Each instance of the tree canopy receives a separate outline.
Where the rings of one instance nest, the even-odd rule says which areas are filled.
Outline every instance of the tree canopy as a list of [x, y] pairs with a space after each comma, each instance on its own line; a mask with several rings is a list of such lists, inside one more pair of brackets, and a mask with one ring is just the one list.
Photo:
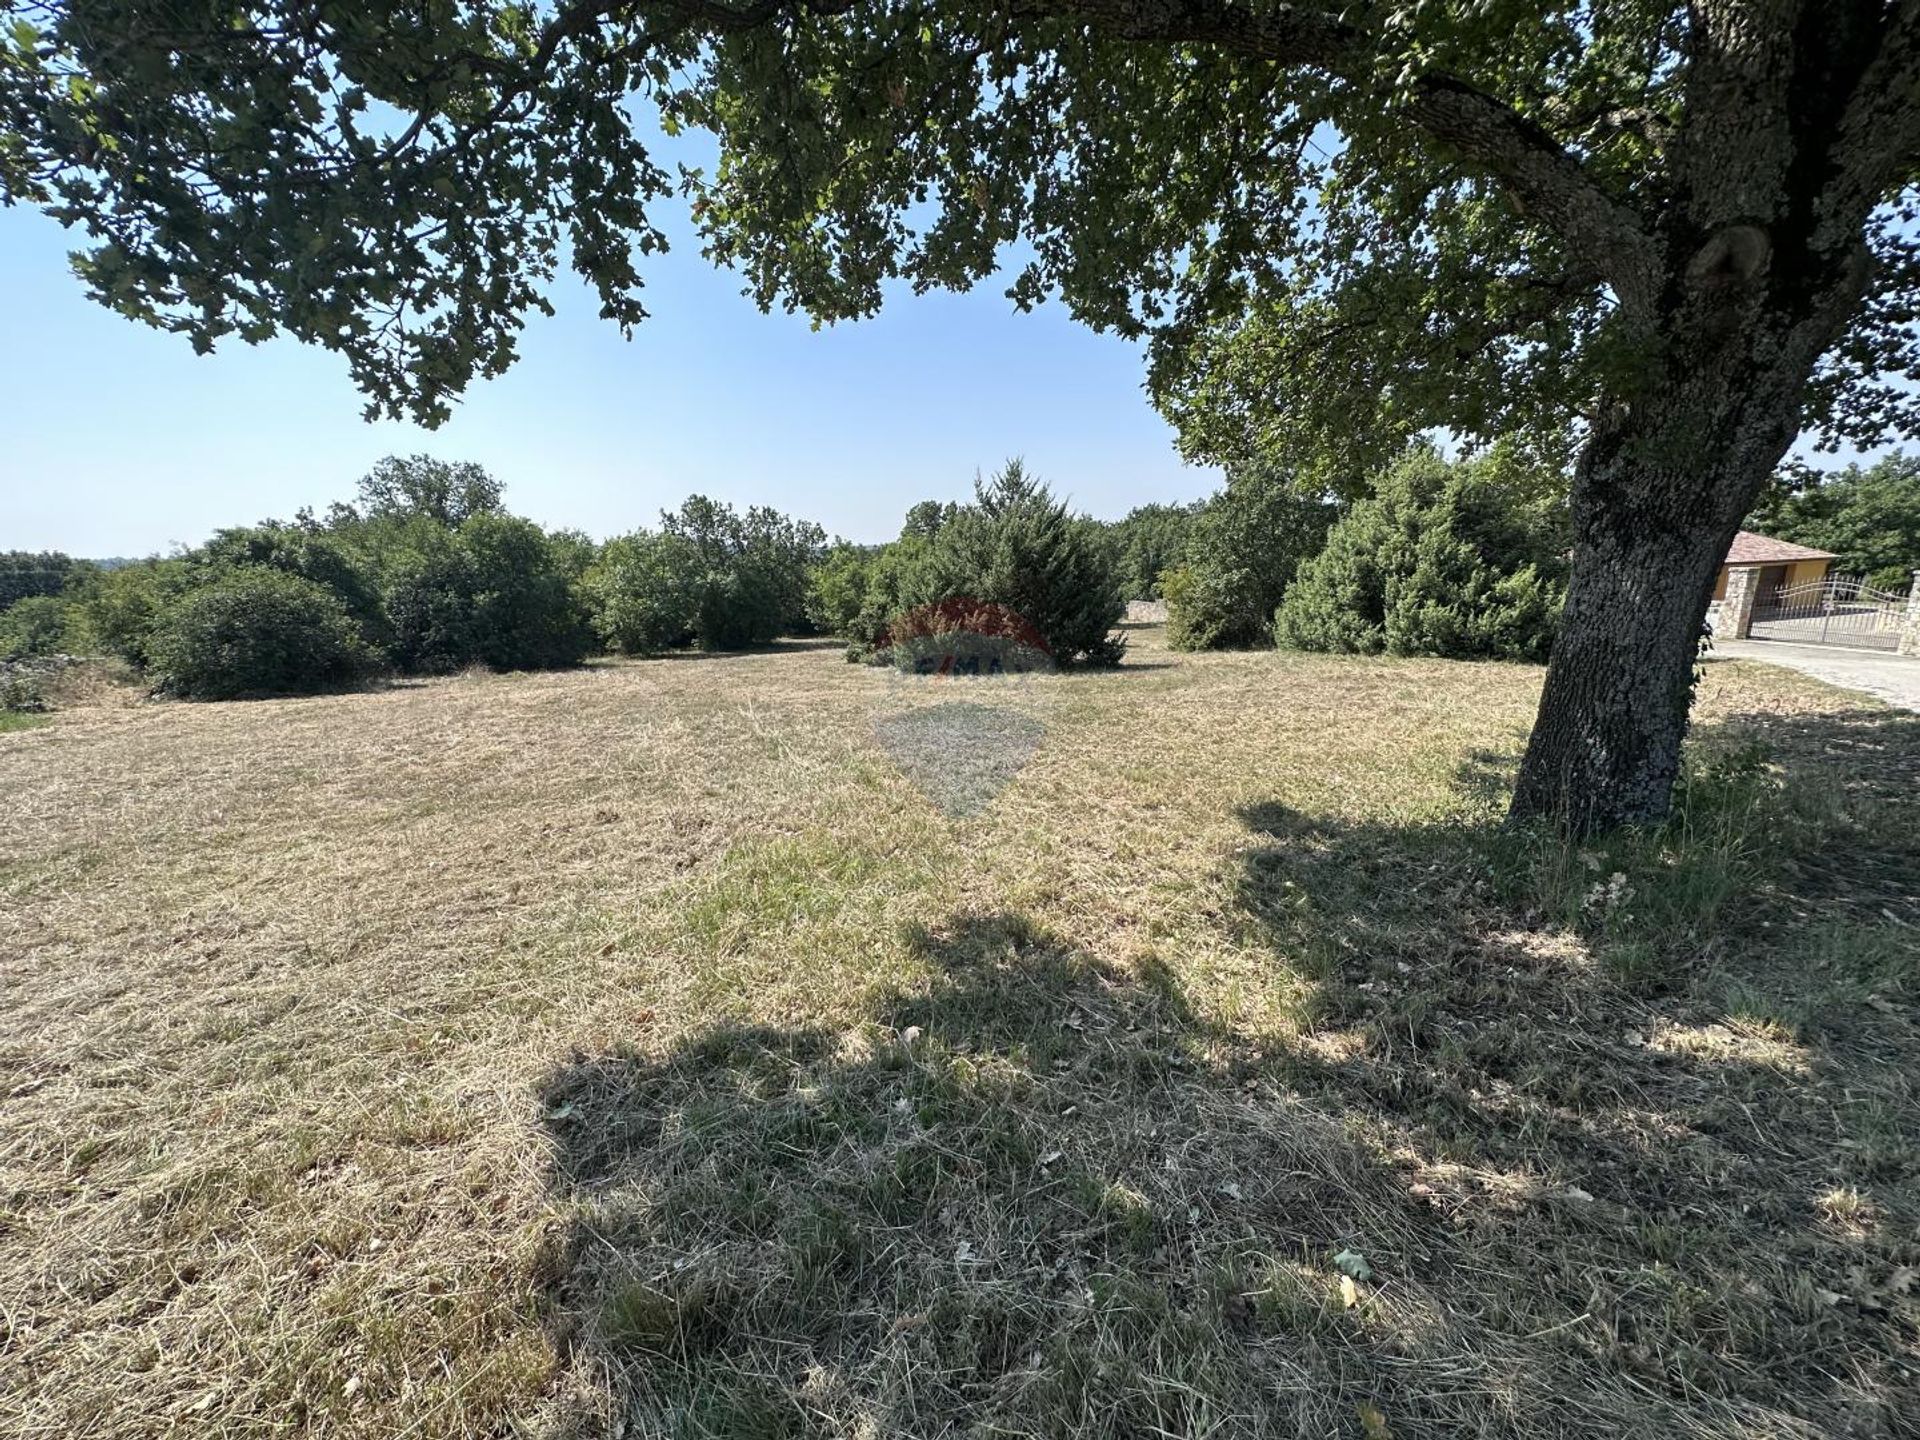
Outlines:
[[[1854, 285], [1868, 294], [1805, 400], [1807, 418], [1863, 443], [1913, 419], [1915, 243], [1909, 230], [1920, 21], [1909, 6], [1622, 3], [1255, 5], [1213, 0], [1035, 0], [1016, 9], [948, 0], [598, 0], [144, 5], [122, 0], [11, 1], [0, 45], [0, 189], [89, 232], [80, 274], [105, 304], [209, 345], [285, 331], [344, 353], [377, 412], [437, 419], [472, 378], [501, 371], [564, 253], [622, 326], [644, 318], [639, 260], [664, 244], [656, 206], [681, 189], [714, 256], [737, 266], [754, 298], [834, 321], [875, 311], [887, 282], [964, 287], [993, 274], [1013, 240], [1031, 242], [1011, 293], [1024, 306], [1054, 293], [1091, 324], [1154, 339], [1154, 384], [1194, 452], [1218, 457], [1365, 416], [1379, 428], [1341, 433], [1392, 450], [1407, 431], [1441, 421], [1464, 433], [1570, 429], [1653, 343], [1669, 252], [1702, 273], [1752, 269], [1763, 247], [1804, 286], [1835, 284], [1798, 253], [1826, 227], [1866, 228]], [[673, 174], [631, 103], [650, 103], [666, 136], [697, 126], [718, 137], [717, 165]], [[1788, 227], [1753, 235], [1783, 186], [1794, 189]], [[1717, 102], [1738, 93], [1746, 112], [1735, 125], [1716, 124]]]

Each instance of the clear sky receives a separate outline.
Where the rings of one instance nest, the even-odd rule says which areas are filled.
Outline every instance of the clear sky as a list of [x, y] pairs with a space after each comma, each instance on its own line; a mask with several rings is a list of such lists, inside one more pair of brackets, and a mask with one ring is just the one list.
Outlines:
[[454, 418], [437, 432], [364, 420], [341, 358], [284, 340], [253, 348], [234, 340], [199, 358], [184, 341], [122, 319], [87, 300], [65, 257], [81, 240], [30, 209], [0, 210], [0, 386], [9, 416], [0, 450], [0, 549], [56, 549], [83, 556], [140, 555], [202, 540], [213, 530], [352, 497], [356, 479], [384, 454], [423, 452], [480, 462], [505, 483], [508, 506], [549, 526], [575, 526], [601, 537], [630, 530], [695, 491], [738, 504], [768, 503], [858, 541], [891, 538], [912, 501], [963, 497], [975, 472], [1017, 454], [1081, 510], [1114, 519], [1140, 503], [1192, 499], [1217, 487], [1217, 473], [1183, 464], [1142, 390], [1144, 364], [1135, 346], [1079, 327], [1056, 305], [1021, 316], [994, 282], [965, 295], [895, 296], [878, 319], [815, 332], [803, 317], [761, 314], [730, 274], [712, 268], [682, 228], [671, 253], [645, 262], [651, 318], [627, 343], [571, 276], [557, 281], [555, 318], [530, 321], [517, 366], [501, 379], [472, 386]]

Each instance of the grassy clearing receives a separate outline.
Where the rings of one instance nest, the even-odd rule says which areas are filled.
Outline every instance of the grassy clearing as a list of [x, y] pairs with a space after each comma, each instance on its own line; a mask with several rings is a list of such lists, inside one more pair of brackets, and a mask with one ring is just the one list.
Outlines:
[[[1124, 671], [944, 687], [844, 665], [826, 648], [603, 665], [567, 675], [461, 678], [325, 700], [75, 710], [0, 743], [0, 986], [0, 1433], [26, 1435], [1382, 1435], [1893, 1435], [1915, 1413], [1920, 1250], [1920, 962], [1920, 721], [1759, 666], [1711, 666], [1683, 811], [1670, 833], [1578, 850], [1492, 823], [1538, 688], [1534, 669], [1292, 656], [1168, 656], [1142, 631]], [[956, 698], [968, 731], [999, 736], [988, 804], [915, 787]]]

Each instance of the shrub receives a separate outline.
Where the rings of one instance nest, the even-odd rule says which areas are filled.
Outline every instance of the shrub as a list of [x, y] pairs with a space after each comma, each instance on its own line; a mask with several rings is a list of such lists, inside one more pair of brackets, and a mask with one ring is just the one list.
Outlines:
[[464, 522], [456, 533], [459, 547], [467, 559], [471, 593], [472, 658], [496, 670], [566, 667], [580, 663], [591, 648], [588, 620], [563, 563], [565, 556], [535, 522], [502, 513], [480, 511]]
[[0, 661], [53, 654], [66, 648], [69, 628], [68, 603], [59, 597], [50, 595], [37, 595], [21, 599], [0, 613]]
[[0, 716], [37, 714], [50, 708], [45, 693], [44, 675], [32, 661], [10, 661], [0, 658]]
[[728, 506], [697, 495], [688, 498], [678, 511], [663, 513], [660, 533], [642, 531], [612, 542], [584, 585], [595, 613], [594, 625], [609, 645], [630, 653], [646, 653], [692, 643], [706, 650], [738, 650], [766, 644], [778, 636], [807, 626], [808, 575], [822, 552], [824, 534], [817, 525], [794, 520], [766, 507], [752, 507], [743, 518]]
[[113, 655], [143, 669], [147, 666], [154, 627], [167, 605], [193, 587], [195, 569], [182, 559], [138, 561], [122, 567], [87, 575], [74, 593], [69, 619], [75, 624], [76, 640], [92, 650]]
[[809, 622], [822, 633], [849, 636], [863, 608], [874, 560], [865, 548], [840, 541], [808, 573], [805, 607]]
[[394, 666], [408, 674], [445, 674], [474, 662], [477, 652], [474, 609], [475, 584], [471, 558], [449, 531], [423, 525], [413, 532], [405, 545], [390, 545], [383, 550], [381, 586], [388, 627], [388, 651]]
[[1005, 609], [1024, 617], [1043, 638], [1056, 664], [1118, 664], [1124, 646], [1112, 633], [1125, 609], [1112, 547], [1097, 522], [1073, 516], [1015, 459], [989, 481], [976, 483], [976, 502], [947, 516], [930, 539], [902, 539], [887, 576], [874, 575], [870, 600], [888, 604], [890, 620], [903, 610], [961, 598]]
[[266, 567], [241, 567], [180, 596], [165, 607], [152, 634], [149, 651], [151, 669], [162, 689], [185, 698], [214, 700], [278, 694], [306, 694], [349, 687], [367, 676], [374, 660], [340, 599], [315, 582]]
[[1322, 552], [1304, 565], [1275, 614], [1275, 638], [1292, 649], [1543, 661], [1551, 645], [1564, 595], [1564, 572], [1557, 509], [1539, 499], [1540, 486], [1515, 483], [1502, 456], [1451, 465], [1429, 447], [1419, 447], [1383, 472], [1372, 495], [1356, 504], [1332, 529]]
[[582, 661], [592, 645], [586, 610], [569, 574], [578, 552], [571, 541], [556, 543], [532, 521], [483, 509], [453, 531], [426, 520], [371, 527], [364, 542], [377, 549], [390, 656], [397, 667], [410, 673], [445, 673], [478, 663], [502, 670], [565, 667]]
[[934, 588], [922, 578], [933, 544], [925, 531], [914, 531], [883, 547], [867, 565], [860, 609], [844, 631], [849, 642], [847, 659], [857, 661], [878, 659], [881, 642], [888, 637], [890, 621], [916, 603], [916, 598]]
[[1193, 522], [1185, 562], [1162, 580], [1168, 608], [1168, 641], [1175, 649], [1192, 650], [1271, 645], [1273, 614], [1304, 559], [1319, 550], [1335, 513], [1328, 503], [1301, 493], [1291, 472], [1270, 464], [1236, 472]]
[[594, 626], [601, 640], [611, 649], [625, 654], [647, 654], [685, 646], [693, 642], [697, 595], [695, 577], [697, 558], [690, 545], [678, 537], [642, 531], [609, 541], [583, 581]]
[[1044, 635], [1023, 615], [1002, 605], [959, 597], [906, 610], [890, 623], [885, 638], [885, 659], [900, 670], [925, 675], [994, 675], [1054, 669], [1054, 659]]
[[269, 522], [256, 526], [224, 529], [186, 558], [191, 562], [220, 571], [249, 565], [277, 569], [319, 584], [338, 598], [370, 644], [383, 649], [391, 636], [378, 588], [363, 560], [351, 553], [341, 540], [320, 528]]

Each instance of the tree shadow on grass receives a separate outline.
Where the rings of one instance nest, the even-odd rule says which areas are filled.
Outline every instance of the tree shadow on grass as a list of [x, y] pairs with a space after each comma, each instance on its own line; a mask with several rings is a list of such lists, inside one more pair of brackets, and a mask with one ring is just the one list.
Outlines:
[[1372, 1209], [1396, 1208], [1405, 1224], [1429, 1224], [1335, 1120], [1253, 1089], [1251, 1052], [1194, 1016], [1170, 975], [1153, 965], [1121, 971], [1074, 952], [1014, 914], [965, 917], [917, 941], [930, 973], [924, 990], [888, 997], [854, 1033], [724, 1028], [665, 1057], [587, 1057], [555, 1074], [543, 1100], [556, 1148], [555, 1185], [577, 1218], [551, 1293], [573, 1386], [554, 1427], [561, 1433], [709, 1436], [1002, 1434], [1119, 1436], [1255, 1433], [1281, 1418], [1318, 1416], [1316, 1434], [1351, 1421], [1381, 1379], [1327, 1358], [1367, 1340], [1368, 1318], [1343, 1306], [1329, 1256], [1358, 1239]]
[[1407, 1158], [1425, 1196], [1451, 1218], [1447, 1244], [1411, 1266], [1417, 1277], [1447, 1252], [1460, 1264], [1444, 1291], [1451, 1316], [1475, 1316], [1486, 1348], [1523, 1345], [1532, 1376], [1557, 1375], [1549, 1393], [1578, 1407], [1551, 1426], [1562, 1433], [1893, 1434], [1911, 1422], [1919, 1395], [1920, 1275], [1920, 1027], [1920, 818], [1912, 813], [1913, 776], [1920, 775], [1920, 720], [1890, 711], [1811, 716], [1738, 716], [1704, 730], [1671, 828], [1584, 848], [1497, 824], [1509, 757], [1471, 755], [1459, 777], [1472, 819], [1430, 825], [1354, 824], [1261, 804], [1243, 815], [1262, 843], [1245, 854], [1236, 886], [1242, 915], [1258, 941], [1316, 976], [1316, 1043], [1294, 1050], [1294, 1092], [1371, 1134], [1382, 1152]]
[[[569, 1363], [550, 1426], [556, 1434], [709, 1436], [1894, 1435], [1912, 1418], [1916, 1230], [1912, 1018], [1864, 1003], [1789, 1026], [1727, 988], [1794, 971], [1728, 952], [1726, 937], [1770, 936], [1776, 960], [1825, 922], [1786, 923], [1768, 860], [1688, 935], [1679, 921], [1713, 886], [1647, 899], [1671, 973], [1654, 984], [1613, 952], [1651, 944], [1633, 924], [1565, 897], [1599, 888], [1602, 906], [1624, 905], [1611, 866], [1673, 866], [1653, 853], [1570, 854], [1573, 889], [1527, 888], [1493, 824], [1367, 825], [1261, 805], [1245, 812], [1256, 839], [1232, 875], [1242, 939], [1274, 957], [1273, 986], [1298, 991], [1300, 1024], [1261, 1033], [1217, 1019], [1168, 964], [1106, 965], [1013, 914], [962, 915], [912, 938], [926, 981], [882, 998], [852, 1030], [720, 1028], [659, 1054], [582, 1055], [553, 1076], [542, 1097], [569, 1234], [548, 1288], [553, 1329]], [[1909, 1005], [1911, 973], [1866, 947], [1855, 945], [1819, 983], [1844, 990], [1856, 961], [1880, 998]], [[1914, 743], [1902, 729], [1808, 723], [1779, 754]], [[1885, 797], [1857, 767], [1828, 780], [1867, 826]], [[1882, 834], [1881, 862], [1907, 842]]]

